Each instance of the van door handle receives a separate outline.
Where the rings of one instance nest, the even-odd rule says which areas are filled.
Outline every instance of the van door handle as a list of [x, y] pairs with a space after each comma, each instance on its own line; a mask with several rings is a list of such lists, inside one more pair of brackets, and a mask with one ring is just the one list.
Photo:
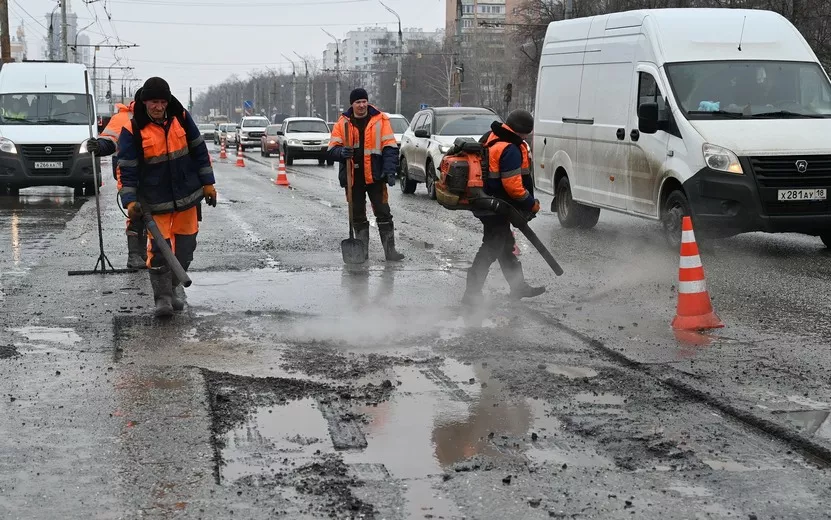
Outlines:
[[638, 130], [637, 129], [633, 129], [630, 134], [630, 137], [632, 141], [638, 141], [640, 136], [640, 134]]
[[618, 130], [617, 128], [616, 135], [617, 139], [622, 141], [623, 140], [625, 139], [625, 129], [623, 128], [619, 128]]

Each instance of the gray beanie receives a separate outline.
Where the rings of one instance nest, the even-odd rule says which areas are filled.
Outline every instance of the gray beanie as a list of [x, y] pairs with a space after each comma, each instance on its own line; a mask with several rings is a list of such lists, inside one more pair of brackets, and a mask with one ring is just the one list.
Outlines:
[[521, 109], [516, 109], [509, 114], [506, 121], [507, 126], [517, 133], [520, 134], [529, 134], [533, 132], [534, 124], [534, 118], [528, 111]]

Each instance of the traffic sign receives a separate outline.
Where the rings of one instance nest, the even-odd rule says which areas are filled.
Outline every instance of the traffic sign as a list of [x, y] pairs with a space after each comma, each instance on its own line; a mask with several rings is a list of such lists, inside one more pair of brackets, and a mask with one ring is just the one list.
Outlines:
[[430, 107], [429, 106], [427, 103], [421, 103], [419, 107], [419, 110], [424, 110]]
[[253, 108], [253, 101], [249, 100], [245, 100], [247, 101], [244, 101], [244, 106], [246, 109], [250, 109]]

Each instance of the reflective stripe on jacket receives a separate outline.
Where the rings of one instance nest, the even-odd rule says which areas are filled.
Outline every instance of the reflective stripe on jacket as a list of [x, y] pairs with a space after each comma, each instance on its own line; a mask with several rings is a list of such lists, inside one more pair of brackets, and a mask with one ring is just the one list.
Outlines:
[[133, 125], [129, 125], [122, 130], [119, 141], [118, 165], [121, 170], [121, 199], [124, 206], [137, 200], [139, 189], [149, 211], [156, 214], [185, 210], [199, 203], [203, 197], [202, 186], [215, 184], [215, 180], [206, 144], [190, 115], [173, 96], [168, 106], [168, 114], [182, 114], [180, 123], [180, 117], [170, 116], [161, 124], [150, 121], [143, 103], [137, 103], [135, 109], [135, 125], [140, 129], [142, 152], [138, 152], [133, 132]]
[[[364, 148], [364, 154], [362, 158], [355, 157], [351, 160], [362, 160], [365, 183], [370, 184], [376, 181], [385, 181], [389, 175], [396, 175], [398, 158], [398, 148], [388, 115], [370, 105], [368, 114], [369, 120], [365, 129]], [[330, 154], [336, 149], [348, 145], [357, 150], [360, 145], [360, 139], [359, 130], [351, 123], [352, 107], [340, 116], [332, 131], [328, 149]], [[346, 178], [346, 163], [341, 162], [342, 179]], [[345, 186], [343, 179], [341, 184]]]

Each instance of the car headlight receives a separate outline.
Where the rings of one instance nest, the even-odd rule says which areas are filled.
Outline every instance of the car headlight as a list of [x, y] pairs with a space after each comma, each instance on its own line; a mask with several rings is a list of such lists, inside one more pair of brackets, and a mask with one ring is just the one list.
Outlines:
[[270, 144], [276, 144], [276, 141], [272, 139], [267, 142]]
[[[86, 140], [81, 143], [78, 154], [85, 154], [89, 153], [87, 147], [87, 142]], [[0, 149], [2, 149], [2, 146], [0, 146]]]
[[451, 147], [447, 145], [439, 145], [439, 149], [440, 153], [444, 154], [448, 152], [449, 151]]
[[7, 153], [13, 154], [17, 154], [17, 150], [15, 144], [10, 140], [6, 138], [0, 138], [0, 151]]
[[294, 146], [298, 146], [302, 145], [302, 142], [300, 140], [296, 139], [289, 139], [288, 142], [288, 144]]
[[735, 174], [743, 174], [743, 170], [736, 154], [725, 148], [705, 143], [703, 146], [703, 153], [705, 162], [708, 167], [715, 170]]
[[327, 140], [322, 140], [318, 143], [321, 145], [328, 145], [329, 141]]

